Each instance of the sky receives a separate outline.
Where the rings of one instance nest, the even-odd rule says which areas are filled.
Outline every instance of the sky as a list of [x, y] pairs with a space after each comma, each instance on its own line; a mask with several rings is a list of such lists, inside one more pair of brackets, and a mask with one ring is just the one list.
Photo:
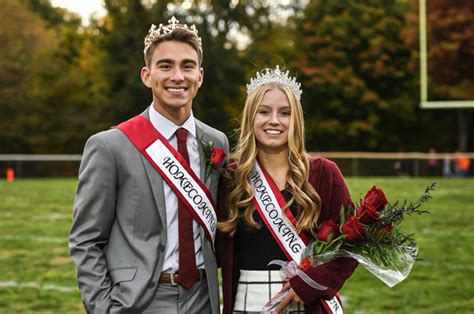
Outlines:
[[50, 0], [53, 6], [65, 8], [70, 11], [78, 13], [82, 18], [83, 24], [87, 24], [91, 14], [96, 13], [100, 16], [105, 15], [106, 12], [102, 4], [102, 0]]
[[[106, 15], [106, 11], [103, 6], [103, 0], [51, 0], [52, 5], [56, 7], [61, 7], [73, 12], [77, 13], [81, 16], [83, 25], [88, 25], [90, 16], [95, 13], [99, 17]], [[293, 0], [279, 0], [274, 2], [275, 5], [277, 3], [282, 5], [286, 5]], [[289, 16], [284, 11], [281, 17], [286, 18]], [[307, 3], [308, 0], [299, 0], [303, 3]], [[184, 0], [183, 5], [188, 2]]]

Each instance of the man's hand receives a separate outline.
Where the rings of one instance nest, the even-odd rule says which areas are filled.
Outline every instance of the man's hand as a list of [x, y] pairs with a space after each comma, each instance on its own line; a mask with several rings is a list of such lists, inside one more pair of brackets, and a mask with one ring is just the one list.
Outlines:
[[301, 300], [291, 287], [290, 283], [288, 282], [284, 285], [282, 290], [286, 290], [290, 289], [288, 294], [280, 303], [275, 309], [275, 313], [278, 314], [289, 304], [293, 302], [303, 304], [302, 300]]

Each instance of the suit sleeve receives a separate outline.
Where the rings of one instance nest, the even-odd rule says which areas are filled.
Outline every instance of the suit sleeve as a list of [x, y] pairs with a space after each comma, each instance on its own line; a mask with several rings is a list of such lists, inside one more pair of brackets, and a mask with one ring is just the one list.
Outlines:
[[[228, 218], [228, 213], [226, 205], [226, 201], [229, 190], [229, 180], [225, 176], [221, 176], [219, 182], [218, 196], [217, 211], [217, 217], [219, 222], [225, 222]], [[228, 252], [228, 247], [231, 240], [231, 236], [219, 230], [218, 230], [216, 234], [216, 256], [219, 267], [223, 267], [223, 260]]]
[[70, 253], [77, 270], [77, 280], [86, 309], [88, 313], [107, 313], [112, 303], [110, 296], [111, 284], [104, 249], [108, 242], [110, 232], [115, 216], [116, 190], [117, 174], [113, 154], [102, 139], [97, 135], [90, 138], [86, 144], [79, 172], [79, 181], [73, 209], [73, 220], [69, 240]]
[[[328, 287], [328, 289], [323, 291], [314, 289], [304, 282], [300, 277], [296, 276], [290, 279], [290, 283], [295, 292], [306, 305], [310, 305], [322, 298], [329, 300], [333, 298], [353, 272], [358, 264], [355, 260], [348, 258], [340, 258], [336, 260], [314, 267], [309, 268], [304, 272], [315, 281], [320, 284]], [[352, 204], [348, 188], [340, 171], [336, 164], [330, 163], [323, 171], [325, 175], [322, 184], [330, 185], [328, 203], [328, 212], [326, 217], [338, 221], [339, 213], [341, 206], [348, 206]]]

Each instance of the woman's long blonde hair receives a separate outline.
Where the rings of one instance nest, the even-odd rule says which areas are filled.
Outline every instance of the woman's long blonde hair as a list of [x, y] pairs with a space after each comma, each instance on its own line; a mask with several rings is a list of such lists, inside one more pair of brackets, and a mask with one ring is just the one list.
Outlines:
[[290, 104], [290, 121], [288, 133], [288, 159], [290, 164], [287, 182], [287, 190], [292, 196], [285, 208], [295, 203], [299, 206], [299, 214], [296, 228], [298, 232], [305, 231], [312, 233], [320, 211], [321, 203], [320, 197], [308, 181], [309, 175], [309, 160], [304, 145], [304, 124], [302, 106], [290, 89], [285, 86], [274, 84], [259, 86], [246, 100], [241, 123], [239, 140], [235, 150], [235, 159], [237, 166], [232, 174], [231, 187], [226, 202], [228, 213], [228, 220], [217, 225], [222, 232], [233, 234], [237, 228], [238, 220], [241, 216], [250, 227], [257, 228], [262, 226], [253, 219], [253, 214], [256, 209], [252, 201], [253, 192], [248, 180], [248, 176], [257, 158], [257, 146], [254, 131], [254, 120], [265, 93], [271, 89], [278, 88], [285, 92]]

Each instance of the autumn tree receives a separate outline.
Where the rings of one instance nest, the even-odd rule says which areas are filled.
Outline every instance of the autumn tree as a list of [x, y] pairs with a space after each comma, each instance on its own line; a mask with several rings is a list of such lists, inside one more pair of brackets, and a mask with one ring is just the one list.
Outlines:
[[[118, 0], [105, 0], [104, 4], [108, 14], [97, 26], [97, 37], [98, 49], [105, 54], [102, 66], [108, 88], [104, 93], [107, 99], [106, 103], [102, 104], [102, 120], [114, 125], [140, 113], [152, 102], [148, 91], [141, 81], [140, 70], [144, 63], [143, 58], [143, 40], [149, 28], [151, 18], [148, 10], [140, 1]], [[158, 1], [162, 3], [167, 1]]]
[[407, 66], [410, 59], [410, 50], [401, 36], [401, 32], [405, 25], [405, 15], [409, 8], [404, 2], [394, 0], [380, 1], [358, 1], [346, 0], [336, 1], [314, 0], [309, 3], [304, 11], [304, 17], [299, 21], [297, 51], [293, 66], [302, 76], [304, 91], [303, 98], [304, 108], [307, 113], [308, 141], [310, 149], [331, 150], [337, 149], [348, 150], [368, 149], [373, 150], [388, 150], [403, 145], [403, 138], [412, 132], [411, 126], [415, 123], [416, 91], [414, 74], [408, 71]]
[[[426, 0], [426, 10], [428, 53], [429, 100], [474, 100], [474, 2], [470, 1]], [[463, 152], [474, 148], [474, 139], [468, 136], [474, 134], [473, 109], [458, 109], [454, 110], [444, 109], [436, 110], [438, 115], [451, 115], [457, 114], [458, 134], [456, 147]], [[413, 1], [413, 8], [412, 13], [408, 15], [409, 23], [405, 34], [407, 42], [418, 52], [419, 30], [419, 12], [418, 1]], [[410, 67], [418, 72], [419, 56], [417, 52]]]
[[114, 124], [138, 113], [151, 103], [151, 94], [142, 83], [139, 75], [140, 69], [143, 65], [143, 40], [151, 24], [166, 23], [173, 15], [182, 23], [196, 25], [203, 43], [203, 54], [204, 82], [194, 102], [193, 109], [197, 117], [205, 122], [230, 134], [237, 124], [233, 118], [237, 116], [245, 100], [244, 86], [246, 81], [247, 62], [245, 51], [239, 50], [239, 34], [246, 33], [251, 35], [263, 25], [268, 23], [268, 12], [269, 6], [266, 1], [242, 1], [238, 2], [227, 0], [203, 1], [204, 0], [188, 1], [185, 6], [182, 1], [146, 1], [106, 0], [105, 5], [108, 15], [97, 28], [99, 45], [106, 55], [103, 66], [105, 74], [109, 82], [108, 97], [104, 118]]
[[241, 51], [239, 36], [248, 35], [251, 39], [255, 31], [269, 24], [268, 19], [269, 4], [264, 1], [238, 1], [222, 0], [208, 1], [198, 0], [189, 2], [191, 5], [184, 9], [182, 5], [175, 5], [169, 14], [178, 17], [180, 21], [190, 24], [195, 24], [199, 31], [199, 35], [202, 39], [204, 57], [203, 61], [204, 75], [204, 82], [194, 102], [193, 108], [198, 118], [230, 135], [238, 125], [238, 117], [245, 101], [245, 92], [244, 87], [247, 79], [246, 72], [249, 65], [247, 57], [247, 51]]
[[45, 23], [28, 8], [24, 3], [13, 0], [3, 0], [0, 12], [0, 41], [3, 45], [0, 54], [0, 152], [4, 153], [23, 152], [34, 152], [33, 144], [38, 137], [38, 128], [39, 119], [35, 112], [41, 109], [41, 104], [35, 96], [42, 87], [41, 77], [46, 70], [48, 61], [52, 56], [53, 52], [51, 48], [55, 43], [47, 31]]

